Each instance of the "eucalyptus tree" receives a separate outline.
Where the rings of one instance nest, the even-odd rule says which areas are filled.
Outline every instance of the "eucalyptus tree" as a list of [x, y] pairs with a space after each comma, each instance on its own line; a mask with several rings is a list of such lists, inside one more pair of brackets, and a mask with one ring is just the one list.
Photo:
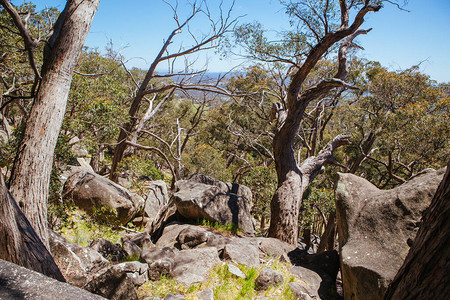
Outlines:
[[338, 109], [340, 119], [333, 122], [334, 128], [347, 128], [352, 135], [353, 144], [347, 148], [343, 160], [347, 172], [354, 173], [364, 177], [381, 188], [391, 187], [403, 183], [409, 178], [427, 167], [439, 168], [444, 166], [448, 158], [450, 132], [447, 125], [450, 121], [448, 112], [450, 107], [449, 96], [444, 84], [438, 84], [430, 79], [427, 75], [420, 73], [417, 66], [401, 71], [389, 71], [375, 63], [359, 60], [355, 65], [355, 80], [361, 88], [342, 102]]
[[[30, 240], [27, 232], [19, 230], [23, 224], [17, 221], [15, 213], [9, 214], [10, 219], [4, 220], [1, 229], [2, 234], [5, 238], [2, 248], [7, 250], [0, 253], [15, 251], [14, 257], [7, 257], [18, 263], [42, 272], [41, 264], [55, 264], [47, 258], [34, 251], [43, 244], [48, 246], [47, 215], [47, 198], [54, 151], [64, 114], [73, 71], [81, 51], [92, 21], [98, 7], [100, 0], [71, 0], [66, 2], [66, 6], [59, 16], [53, 27], [52, 33], [46, 41], [42, 67], [39, 71], [34, 58], [35, 47], [40, 43], [39, 38], [33, 36], [27, 28], [26, 15], [21, 15], [9, 1], [1, 0], [0, 3], [10, 16], [18, 34], [22, 39], [24, 48], [28, 54], [28, 61], [33, 71], [34, 81], [38, 82], [39, 87], [34, 95], [31, 109], [27, 118], [22, 140], [16, 157], [10, 178], [10, 187], [11, 197], [5, 192], [3, 183], [1, 202], [3, 209], [14, 212], [14, 198], [18, 203], [20, 208], [39, 237], [38, 239]], [[62, 279], [60, 274], [52, 273], [52, 268], [47, 274]], [[30, 252], [24, 255], [23, 251]]]
[[[277, 42], [270, 42], [259, 25], [255, 24], [245, 27], [240, 27], [237, 33], [237, 41], [243, 46], [249, 56], [264, 62], [286, 65], [289, 71], [289, 80], [281, 102], [276, 107], [277, 127], [274, 134], [272, 147], [276, 166], [278, 185], [271, 202], [271, 217], [269, 235], [293, 244], [297, 244], [298, 234], [298, 218], [303, 194], [308, 185], [320, 172], [325, 163], [334, 162], [333, 152], [339, 147], [349, 143], [349, 136], [345, 134], [337, 135], [320, 151], [315, 155], [307, 157], [303, 162], [297, 161], [294, 149], [294, 144], [300, 132], [306, 109], [311, 102], [324, 97], [336, 89], [355, 88], [345, 81], [347, 74], [347, 54], [350, 49], [356, 47], [354, 40], [359, 35], [367, 33], [371, 30], [360, 29], [367, 14], [381, 10], [383, 1], [333, 1], [325, 0], [323, 1], [281, 1], [295, 28]], [[325, 58], [333, 53], [337, 55], [334, 75], [315, 78], [311, 76], [316, 66]]]

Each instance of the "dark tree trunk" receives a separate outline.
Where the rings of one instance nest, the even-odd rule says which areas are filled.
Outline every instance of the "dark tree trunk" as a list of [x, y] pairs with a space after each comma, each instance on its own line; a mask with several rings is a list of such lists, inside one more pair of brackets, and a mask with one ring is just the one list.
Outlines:
[[450, 271], [449, 267], [450, 253], [450, 162], [444, 177], [438, 188], [434, 197], [430, 205], [424, 213], [421, 225], [411, 248], [403, 264], [392, 283], [389, 286], [384, 299], [442, 299], [447, 298], [450, 294]]
[[0, 246], [0, 259], [6, 260], [64, 282], [65, 280], [53, 258], [25, 216], [18, 207], [14, 199], [9, 192], [6, 186], [1, 173], [0, 174], [0, 237], [1, 241]]
[[307, 228], [305, 230], [304, 228], [303, 235], [303, 241], [308, 248], [311, 247], [311, 229]]
[[73, 72], [100, 0], [73, 0], [67, 2], [65, 8], [55, 25], [54, 35], [50, 39], [45, 56], [44, 64], [42, 68], [42, 80], [27, 121], [23, 139], [13, 167], [10, 183], [10, 192], [17, 201], [20, 207], [45, 245], [48, 245], [47, 218], [47, 202], [49, 183], [53, 160], [54, 151], [64, 115]]
[[317, 250], [318, 253], [326, 251], [330, 251], [334, 249], [335, 240], [336, 226], [336, 214], [337, 213], [333, 212], [329, 215], [327, 222], [324, 233], [322, 235], [320, 241], [320, 243]]

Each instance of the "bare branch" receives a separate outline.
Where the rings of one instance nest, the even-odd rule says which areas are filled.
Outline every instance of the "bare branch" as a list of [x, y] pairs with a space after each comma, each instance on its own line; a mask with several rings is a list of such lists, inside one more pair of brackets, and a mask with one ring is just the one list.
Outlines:
[[168, 165], [169, 169], [170, 169], [172, 174], [175, 179], [176, 175], [176, 174], [173, 166], [167, 156], [159, 149], [155, 147], [151, 147], [138, 144], [127, 141], [126, 140], [126, 144], [127, 144], [138, 149], [150, 151], [152, 151], [156, 153], [164, 159]]
[[303, 177], [307, 182], [311, 182], [320, 172], [321, 168], [327, 163], [334, 162], [333, 152], [339, 147], [345, 145], [350, 144], [349, 135], [345, 134], [340, 134], [331, 141], [321, 150], [317, 156], [313, 156], [308, 158], [301, 164], [300, 169]]

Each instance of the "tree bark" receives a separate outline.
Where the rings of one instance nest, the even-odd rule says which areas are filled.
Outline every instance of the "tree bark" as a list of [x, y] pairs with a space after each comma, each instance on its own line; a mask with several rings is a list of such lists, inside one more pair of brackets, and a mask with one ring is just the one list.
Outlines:
[[443, 299], [450, 295], [450, 275], [449, 271], [450, 251], [450, 170], [450, 163], [448, 163], [446, 173], [436, 192], [430, 205], [424, 213], [421, 225], [415, 239], [403, 264], [393, 281], [389, 286], [385, 295], [385, 299]]
[[53, 258], [23, 213], [22, 213], [14, 199], [9, 192], [6, 186], [1, 173], [0, 174], [0, 212], [2, 217], [0, 219], [0, 238], [2, 242], [0, 244], [0, 259], [6, 260], [56, 279], [65, 283], [65, 280]]
[[[362, 30], [358, 28], [363, 24], [365, 14], [371, 11], [378, 11], [382, 6], [372, 6], [369, 1], [365, 1], [363, 6], [356, 15], [352, 24], [348, 26], [348, 8], [344, 1], [340, 1], [342, 23], [338, 30], [326, 33], [320, 41], [311, 49], [302, 65], [294, 75], [289, 85], [286, 104], [287, 116], [281, 123], [279, 119], [277, 129], [273, 141], [273, 149], [278, 181], [278, 187], [271, 201], [271, 219], [268, 236], [280, 239], [286, 242], [296, 245], [298, 240], [298, 217], [304, 191], [320, 170], [325, 163], [333, 161], [332, 154], [335, 148], [348, 142], [345, 136], [338, 136], [331, 142], [316, 156], [310, 157], [299, 167], [295, 159], [293, 144], [299, 130], [307, 106], [312, 100], [321, 98], [334, 88], [353, 88], [344, 82], [347, 72], [347, 56], [348, 48], [354, 46], [353, 39], [360, 34], [365, 34], [370, 30]], [[333, 78], [322, 81], [306, 90], [302, 90], [303, 84], [309, 74], [325, 53], [335, 44], [342, 40], [338, 53], [338, 71]]]
[[42, 80], [25, 127], [24, 136], [15, 161], [10, 181], [10, 192], [17, 201], [21, 209], [26, 216], [44, 244], [48, 246], [47, 217], [47, 200], [49, 183], [53, 160], [54, 151], [64, 115], [73, 72], [95, 13], [101, 0], [73, 0], [66, 3], [66, 7], [55, 25], [55, 35], [50, 39], [48, 52], [41, 71]]

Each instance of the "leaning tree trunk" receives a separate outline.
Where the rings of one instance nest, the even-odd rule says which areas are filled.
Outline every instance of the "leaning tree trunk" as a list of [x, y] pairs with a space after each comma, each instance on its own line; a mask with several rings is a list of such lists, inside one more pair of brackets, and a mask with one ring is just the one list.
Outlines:
[[385, 295], [385, 299], [444, 299], [450, 295], [450, 275], [449, 271], [450, 249], [450, 163], [448, 163], [446, 173], [436, 192], [430, 205], [424, 213], [421, 225], [411, 248], [402, 266], [393, 281], [389, 286]]
[[23, 138], [14, 165], [10, 181], [10, 192], [17, 201], [21, 209], [46, 246], [48, 246], [47, 217], [47, 202], [49, 183], [53, 160], [54, 151], [64, 115], [73, 72], [95, 13], [101, 0], [73, 0], [66, 3], [66, 7], [57, 22], [55, 31], [56, 37], [53, 43], [51, 38], [49, 43], [51, 47], [42, 67], [42, 80], [27, 121]]
[[2, 242], [0, 244], [0, 259], [6, 260], [64, 282], [65, 280], [53, 258], [23, 213], [22, 213], [14, 199], [9, 192], [4, 182], [2, 175], [0, 171], [0, 211], [1, 215], [0, 222], [0, 238]]

